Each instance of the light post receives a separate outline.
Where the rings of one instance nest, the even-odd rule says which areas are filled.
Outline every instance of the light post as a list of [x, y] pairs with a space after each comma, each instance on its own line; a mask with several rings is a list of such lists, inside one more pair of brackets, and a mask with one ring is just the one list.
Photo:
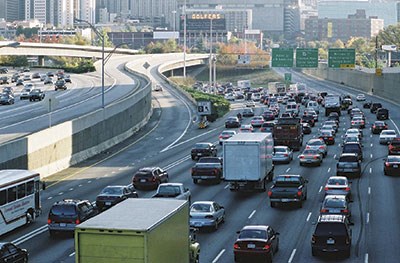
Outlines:
[[172, 11], [173, 17], [173, 30], [175, 33], [176, 29], [176, 15], [177, 11], [175, 10]]
[[184, 18], [184, 45], [183, 50], [184, 48], [183, 57], [184, 61], [183, 68], [183, 77], [186, 78], [186, 43], [187, 45], [186, 40], [187, 28], [186, 13], [186, 0], [184, 0], [183, 12]]
[[212, 56], [212, 23], [213, 19], [210, 19], [210, 38], [209, 43], [210, 41], [210, 46], [209, 63], [209, 85], [211, 90], [213, 86], [212, 77], [212, 71], [213, 73], [212, 68], [213, 64], [212, 59], [213, 61]]
[[105, 107], [104, 92], [104, 73], [105, 61], [104, 54], [105, 56], [104, 48], [105, 42], [104, 35], [97, 30], [91, 23], [85, 20], [80, 20], [82, 19], [75, 18], [74, 20], [77, 22], [81, 23], [85, 23], [90, 26], [90, 27], [100, 39], [102, 43], [102, 59], [101, 78], [102, 96], [102, 106], [103, 110]]

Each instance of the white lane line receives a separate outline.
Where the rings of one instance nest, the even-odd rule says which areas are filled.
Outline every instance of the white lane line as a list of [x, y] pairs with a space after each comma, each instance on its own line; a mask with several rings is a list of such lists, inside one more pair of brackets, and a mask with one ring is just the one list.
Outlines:
[[341, 147], [341, 144], [339, 142], [338, 147]]
[[371, 143], [370, 146], [373, 147], [373, 143]]
[[117, 170], [121, 171], [125, 169], [126, 168], [120, 168]]
[[50, 200], [54, 197], [48, 197], [48, 200]]
[[369, 172], [372, 173], [372, 167], [370, 167]]
[[306, 222], [308, 222], [309, 221], [312, 214], [312, 212], [309, 212], [308, 216], [307, 217]]
[[368, 211], [366, 219], [366, 223], [368, 224], [370, 219], [370, 214]]
[[293, 250], [290, 257], [288, 261], [288, 263], [291, 263], [295, 255], [296, 251], [296, 249], [293, 249]]
[[59, 192], [58, 195], [63, 195], [64, 193], [63, 192]]
[[373, 137], [371, 133], [370, 138], [372, 138]]
[[225, 251], [225, 249], [222, 249], [216, 257], [212, 262], [212, 263], [216, 263], [223, 254]]
[[368, 187], [368, 195], [372, 194], [371, 193], [371, 187]]
[[74, 189], [75, 188], [70, 188], [69, 191], [73, 191]]
[[391, 118], [390, 120], [393, 124], [395, 127], [397, 131], [397, 134], [399, 134], [400, 132], [399, 128], [396, 124]]
[[328, 172], [329, 173], [331, 169], [329, 166], [327, 173]]
[[291, 168], [290, 167], [286, 169], [286, 173], [290, 171]]
[[90, 180], [86, 183], [91, 183], [93, 181]]
[[369, 258], [368, 252], [367, 254], [366, 252], [365, 257], [364, 263], [368, 263], [369, 261], [368, 257]]
[[100, 178], [101, 177], [96, 177], [95, 180], [99, 180]]
[[333, 158], [335, 159], [336, 157], [336, 153]]
[[79, 184], [78, 187], [82, 187], [82, 184]]
[[109, 176], [110, 175], [106, 174], [104, 175], [102, 176], [105, 177]]
[[110, 172], [113, 174], [114, 174], [117, 172], [115, 171]]
[[371, 152], [370, 156], [371, 160], [373, 158], [373, 154]]
[[319, 190], [319, 193], [322, 191], [323, 187], [322, 185]]
[[70, 254], [69, 257], [73, 257], [75, 254], [75, 252], [74, 252]]
[[229, 184], [228, 184], [223, 188], [226, 189], [229, 187]]
[[48, 228], [47, 224], [46, 224], [20, 237], [13, 241], [11, 242], [14, 243], [15, 245], [19, 245], [28, 240], [48, 230]]
[[256, 210], [252, 210], [254, 211], [249, 215], [248, 219], [251, 219], [254, 215], [256, 212]]

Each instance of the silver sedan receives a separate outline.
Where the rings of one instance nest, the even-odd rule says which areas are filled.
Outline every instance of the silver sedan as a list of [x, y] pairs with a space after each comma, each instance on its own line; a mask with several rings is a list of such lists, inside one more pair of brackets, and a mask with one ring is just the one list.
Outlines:
[[272, 157], [273, 163], [290, 163], [293, 158], [293, 152], [289, 147], [285, 146], [275, 146], [274, 149], [273, 155]]
[[190, 208], [190, 227], [200, 228], [207, 227], [216, 230], [218, 229], [220, 223], [223, 223], [225, 220], [225, 212], [224, 207], [213, 201], [197, 201], [192, 204]]
[[299, 157], [299, 160], [300, 166], [305, 165], [316, 165], [320, 166], [322, 162], [323, 157], [321, 152], [319, 150], [311, 149], [305, 149]]

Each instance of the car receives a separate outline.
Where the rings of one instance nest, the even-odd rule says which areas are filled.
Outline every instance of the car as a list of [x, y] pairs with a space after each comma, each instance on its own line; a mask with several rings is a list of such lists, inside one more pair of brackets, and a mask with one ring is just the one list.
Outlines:
[[325, 124], [328, 125], [332, 125], [335, 130], [336, 134], [338, 132], [339, 124], [337, 121], [331, 120], [327, 120], [324, 122], [324, 126]]
[[293, 150], [291, 149], [287, 146], [274, 146], [272, 158], [273, 163], [290, 163], [293, 159]]
[[49, 232], [50, 237], [54, 236], [58, 232], [65, 232], [74, 233], [75, 227], [81, 223], [98, 214], [98, 210], [92, 203], [87, 200], [71, 199], [63, 199], [65, 200], [55, 202], [50, 209], [48, 216], [47, 224]]
[[260, 132], [264, 132], [273, 133], [274, 126], [276, 125], [276, 121], [268, 121], [264, 122], [261, 126], [259, 130]]
[[318, 150], [325, 158], [327, 155], [327, 146], [324, 141], [324, 140], [318, 138], [316, 139], [310, 139], [306, 144], [305, 149], [313, 149]]
[[5, 94], [5, 93], [8, 94], [12, 95], [14, 98], [14, 91], [12, 87], [8, 86], [7, 86], [3, 88], [2, 93]]
[[350, 136], [358, 136], [360, 140], [361, 140], [363, 136], [360, 130], [361, 129], [353, 128], [349, 128], [351, 129], [347, 129], [345, 134], [344, 137], [344, 138]]
[[376, 116], [377, 120], [385, 120], [389, 119], [389, 110], [384, 108], [379, 108], [376, 112]]
[[32, 89], [29, 87], [24, 87], [20, 94], [20, 100], [29, 99], [30, 97], [30, 93]]
[[34, 79], [40, 79], [40, 73], [36, 72], [32, 74], [31, 78]]
[[8, 69], [5, 67], [0, 67], [0, 74], [4, 74], [8, 73]]
[[169, 179], [169, 175], [167, 171], [165, 171], [159, 167], [144, 167], [142, 168], [141, 168], [133, 175], [132, 180], [132, 185], [137, 189], [157, 189], [160, 184], [163, 183], [168, 183]]
[[241, 124], [239, 118], [231, 116], [230, 118], [229, 116], [225, 122], [225, 128], [239, 128]]
[[16, 84], [16, 86], [24, 85], [24, 80], [22, 79], [17, 79]]
[[372, 113], [376, 113], [376, 112], [379, 108], [383, 108], [381, 103], [372, 103], [370, 108], [370, 112]]
[[351, 120], [351, 128], [357, 128], [361, 129], [365, 128], [365, 120], [360, 116], [354, 116]]
[[340, 122], [339, 118], [340, 118], [339, 114], [336, 112], [330, 112], [328, 116], [327, 120], [334, 120], [338, 122], [338, 123]]
[[10, 94], [6, 93], [2, 93], [4, 94], [1, 94], [0, 99], [0, 104], [3, 105], [9, 105], [14, 104], [14, 97]]
[[396, 131], [391, 129], [390, 130], [388, 129], [389, 130], [384, 130], [380, 133], [379, 138], [379, 143], [382, 144], [389, 144], [393, 139], [397, 137]]
[[355, 115], [364, 115], [364, 114], [361, 109], [357, 108], [352, 108], [349, 113], [350, 115], [351, 120]]
[[255, 107], [255, 102], [251, 100], [245, 102], [245, 107]]
[[307, 109], [304, 111], [304, 115], [309, 115], [313, 116], [315, 122], [318, 122], [319, 120], [318, 114], [313, 110], [311, 109]]
[[29, 255], [27, 250], [26, 249], [22, 249], [20, 248], [12, 242], [6, 242], [2, 241], [4, 242], [0, 242], [0, 262], [4, 262], [5, 263], [9, 262], [11, 263], [24, 262], [28, 262], [28, 259]]
[[358, 157], [358, 158], [361, 162], [363, 159], [362, 145], [360, 143], [356, 142], [348, 142], [344, 144], [343, 143], [342, 153], [355, 153]]
[[262, 117], [263, 117], [265, 121], [270, 121], [275, 119], [275, 114], [274, 112], [270, 110], [267, 110], [262, 113]]
[[389, 143], [388, 148], [388, 155], [400, 155], [400, 137], [397, 137], [395, 138]]
[[60, 79], [56, 81], [55, 84], [55, 91], [59, 90], [60, 89], [66, 90], [67, 88], [66, 83], [64, 79]]
[[153, 91], [160, 92], [158, 91], [163, 91], [163, 89], [161, 85], [162, 84], [157, 83], [157, 85], [156, 83], [153, 89]]
[[44, 81], [47, 77], [47, 75], [45, 74], [40, 74], [40, 81]]
[[[66, 83], [72, 83], [72, 81], [70, 77], [70, 75], [64, 75], [63, 79], [64, 79]], [[162, 88], [161, 86], [161, 90], [162, 92]]]
[[345, 215], [324, 214], [319, 216], [311, 240], [311, 250], [312, 256], [315, 256], [323, 254], [339, 253], [343, 253], [345, 257], [350, 257], [352, 240], [352, 232], [350, 228], [351, 224], [348, 219]]
[[96, 206], [100, 212], [115, 205], [129, 198], [138, 198], [138, 195], [133, 186], [134, 185], [123, 186], [125, 185], [114, 185], [110, 186], [107, 186], [97, 195], [96, 200]]
[[31, 76], [28, 74], [27, 74], [23, 76], [23, 80], [26, 81], [30, 81], [31, 80]]
[[225, 93], [224, 97], [226, 100], [231, 101], [235, 101], [235, 97], [234, 94], [230, 93], [226, 94]]
[[315, 101], [309, 101], [307, 104], [307, 109], [311, 109], [315, 111], [318, 115], [319, 113], [319, 104]]
[[245, 125], [241, 125], [241, 127], [239, 129], [239, 133], [249, 133], [254, 132], [253, 126], [251, 125], [243, 124]]
[[54, 77], [54, 72], [53, 72], [50, 71], [45, 74], [49, 77]]
[[323, 156], [321, 152], [319, 150], [315, 149], [305, 149], [299, 156], [299, 162], [300, 166], [307, 165], [315, 165], [320, 166], [323, 160]]
[[331, 130], [323, 130], [321, 131], [320, 132], [318, 138], [323, 139], [326, 145], [331, 145], [335, 144], [335, 137]]
[[225, 221], [225, 208], [216, 202], [212, 201], [195, 201], [190, 207], [190, 219], [189, 221], [190, 227], [201, 228], [210, 228], [216, 231], [221, 223]]
[[336, 214], [343, 215], [347, 216], [348, 219], [351, 223], [351, 212], [349, 203], [351, 202], [343, 195], [326, 195], [322, 203], [320, 210], [320, 214]]
[[241, 230], [236, 232], [238, 235], [233, 247], [234, 253], [234, 262], [273, 262], [273, 256], [278, 252], [279, 248], [279, 237], [280, 233], [275, 231], [272, 227], [265, 225], [245, 225]]
[[204, 142], [199, 142], [201, 143], [197, 143], [192, 147], [191, 152], [191, 159], [193, 160], [197, 160], [201, 157], [209, 156], [216, 157], [217, 155], [217, 150], [216, 145], [212, 144], [214, 143]]
[[261, 127], [264, 122], [264, 120], [262, 116], [255, 116], [251, 119], [250, 124], [254, 127]]
[[11, 77], [11, 82], [13, 83], [17, 81], [20, 77], [21, 76], [17, 73], [15, 74]]
[[381, 133], [382, 130], [384, 130], [388, 129], [388, 124], [386, 122], [382, 121], [375, 121], [371, 127], [371, 131], [373, 134], [377, 134]]
[[35, 88], [36, 89], [32, 89], [29, 94], [29, 101], [36, 101], [36, 100], [40, 101], [44, 99], [45, 98], [45, 94], [44, 93], [41, 89]]
[[0, 85], [3, 84], [9, 84], [8, 77], [6, 76], [1, 76], [0, 79]]
[[254, 112], [253, 109], [247, 108], [249, 109], [244, 109], [242, 113], [242, 116], [245, 117], [252, 117], [254, 116]]
[[383, 168], [384, 175], [388, 175], [399, 176], [400, 174], [400, 156], [398, 155], [388, 155], [384, 160], [384, 170]]
[[310, 134], [312, 131], [310, 124], [306, 123], [302, 123], [302, 130], [303, 134]]
[[361, 168], [361, 164], [357, 154], [355, 153], [342, 153], [338, 159], [338, 163], [336, 165], [336, 176], [344, 176], [348, 177], [353, 176], [360, 177], [362, 169]]
[[22, 72], [30, 72], [30, 68], [28, 67], [23, 67], [19, 70]]
[[51, 86], [53, 83], [53, 81], [51, 77], [46, 77], [46, 79], [44, 81], [44, 85], [50, 84]]
[[301, 119], [302, 124], [303, 123], [307, 123], [312, 127], [316, 126], [315, 125], [315, 120], [313, 116], [311, 115], [303, 115]]
[[222, 145], [224, 141], [228, 139], [234, 135], [236, 134], [236, 132], [232, 130], [224, 130], [226, 131], [222, 131], [219, 136], [219, 144]]
[[332, 133], [333, 136], [335, 136], [336, 132], [335, 133], [335, 129], [333, 125], [325, 124], [323, 124], [319, 130], [320, 132], [324, 131], [328, 131]]
[[344, 137], [343, 142], [341, 146], [343, 147], [346, 143], [350, 142], [354, 142], [359, 143], [362, 147], [362, 144], [359, 137], [356, 135], [354, 136], [348, 136]]
[[364, 94], [358, 94], [356, 97], [356, 101], [365, 101], [366, 99], [366, 98]]
[[327, 181], [324, 188], [325, 194], [326, 195], [342, 195], [346, 197], [350, 200], [352, 199], [351, 192], [351, 185], [347, 177], [343, 176], [330, 176]]

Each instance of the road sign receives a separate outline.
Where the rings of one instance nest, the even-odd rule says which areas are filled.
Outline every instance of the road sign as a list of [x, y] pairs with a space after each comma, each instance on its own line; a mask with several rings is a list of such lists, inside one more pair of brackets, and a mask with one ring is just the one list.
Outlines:
[[143, 65], [143, 67], [147, 70], [151, 65], [147, 62], [146, 61]]
[[355, 49], [353, 48], [330, 48], [328, 52], [328, 67], [331, 68], [354, 68], [355, 66]]
[[293, 48], [272, 48], [272, 67], [293, 67], [294, 58], [293, 55], [294, 55]]
[[211, 102], [209, 101], [198, 101], [197, 104], [198, 114], [201, 115], [211, 115]]
[[292, 74], [290, 73], [285, 73], [284, 76], [285, 82], [291, 82], [292, 78]]
[[317, 68], [318, 66], [318, 49], [316, 48], [297, 48], [296, 51], [296, 67], [301, 68]]
[[382, 68], [376, 68], [375, 71], [376, 76], [382, 76]]
[[246, 64], [244, 65], [250, 64], [250, 55], [238, 55], [238, 62], [236, 63], [241, 64]]

